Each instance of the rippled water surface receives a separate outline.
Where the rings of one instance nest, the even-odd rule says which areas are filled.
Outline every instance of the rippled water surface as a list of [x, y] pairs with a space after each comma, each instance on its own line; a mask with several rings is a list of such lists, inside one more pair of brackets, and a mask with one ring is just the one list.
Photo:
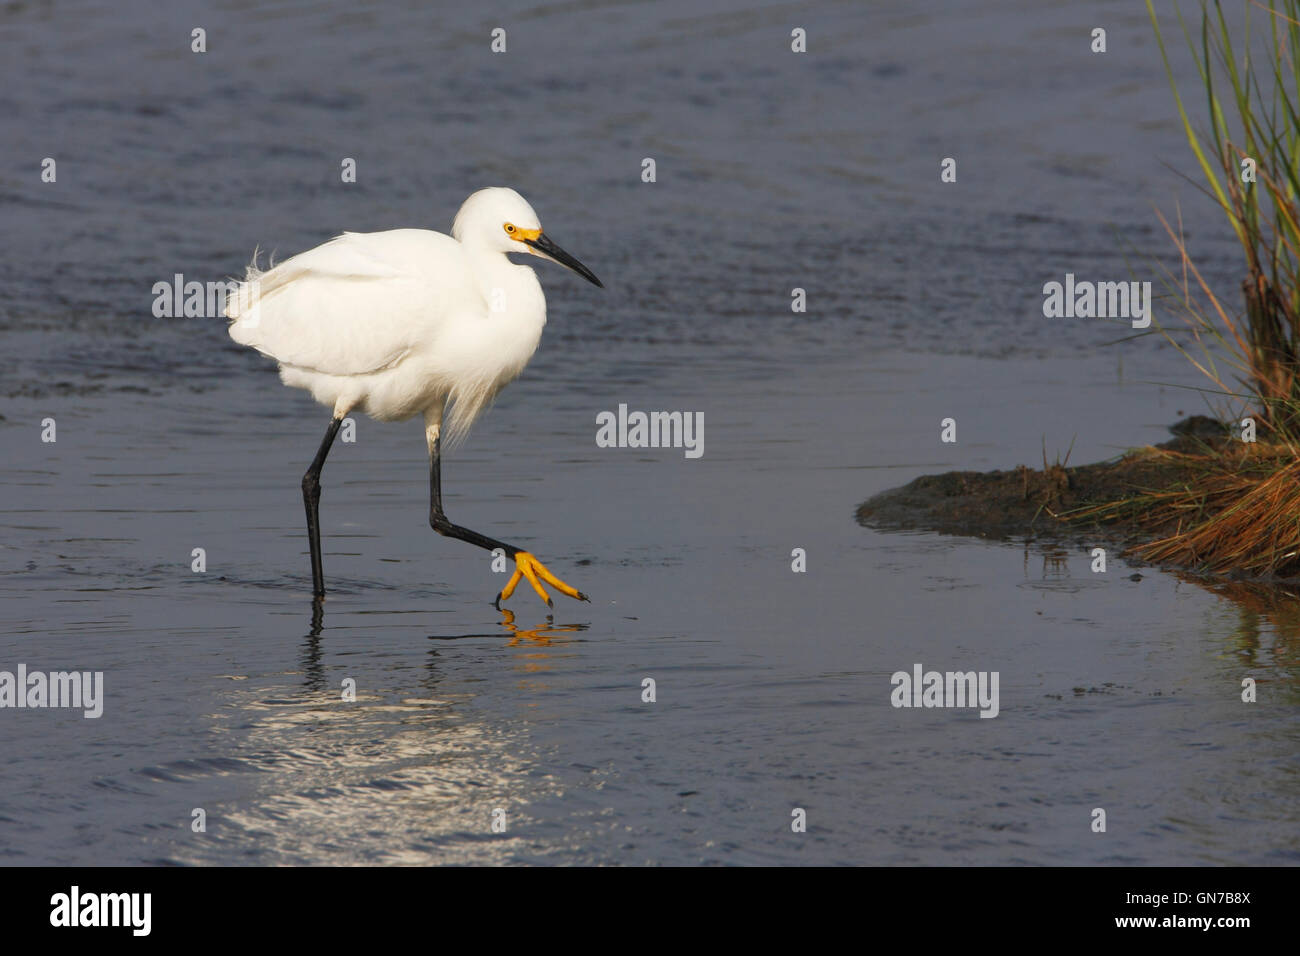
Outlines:
[[[1206, 586], [1115, 559], [1101, 576], [1084, 550], [863, 530], [852, 518], [860, 500], [928, 472], [1009, 468], [1067, 452], [1079, 463], [1166, 438], [1168, 423], [1206, 409], [1194, 371], [1156, 336], [1133, 338], [1126, 322], [1043, 319], [1041, 287], [1049, 279], [1153, 277], [1169, 246], [1153, 210], [1180, 208], [1208, 278], [1238, 282], [1230, 233], [1178, 170], [1193, 171], [1142, 5], [1130, 3], [601, 3], [466, 5], [236, 2], [209, 5], [11, 4], [0, 10], [0, 449], [0, 668], [102, 670], [105, 714], [0, 708], [0, 860], [16, 864], [643, 863], [1291, 863], [1297, 860], [1297, 614], [1285, 598]], [[546, 608], [523, 590], [498, 614], [489, 556], [429, 530], [422, 428], [359, 419], [355, 443], [336, 445], [324, 473], [322, 509], [330, 599], [313, 615], [299, 484], [329, 415], [226, 336], [223, 320], [154, 318], [154, 282], [237, 274], [256, 245], [283, 258], [344, 230], [447, 226], [465, 194], [498, 182], [518, 187], [556, 238], [606, 280], [604, 293], [543, 263], [550, 320], [536, 359], [444, 466], [445, 505], [454, 521], [533, 549], [594, 601]], [[704, 412], [706, 453], [595, 447], [595, 414], [619, 406]], [[1000, 672], [1000, 715], [890, 707], [891, 673], [925, 668]], [[1107, 24], [1110, 53], [1088, 53], [1088, 30]], [[792, 27], [809, 29], [809, 54], [788, 52]], [[959, 443], [939, 443], [939, 420], [957, 417]], [[938, 182], [945, 156], [958, 158], [958, 184]], [[1259, 681], [1259, 704], [1240, 702], [1242, 677]], [[493, 27], [507, 28], [508, 53], [488, 52]], [[57, 158], [57, 184], [39, 182], [43, 157]], [[193, 27], [207, 29], [208, 53], [189, 52]], [[358, 182], [340, 183], [342, 158], [357, 159]], [[1092, 808], [1107, 808], [1108, 832], [1090, 832]], [[640, 182], [642, 158], [657, 159], [657, 183]], [[808, 312], [790, 311], [792, 288], [807, 290]], [[808, 832], [790, 832], [794, 807], [807, 810]], [[41, 442], [42, 419], [57, 420], [57, 443]], [[792, 549], [806, 550], [807, 573], [791, 573]]]

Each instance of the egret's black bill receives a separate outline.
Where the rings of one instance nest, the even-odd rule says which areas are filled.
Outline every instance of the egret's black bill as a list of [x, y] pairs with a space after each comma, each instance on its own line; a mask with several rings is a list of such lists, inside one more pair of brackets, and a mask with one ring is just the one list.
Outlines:
[[522, 239], [523, 242], [543, 253], [550, 258], [575, 272], [597, 286], [603, 288], [603, 284], [591, 271], [575, 258], [566, 252], [544, 234], [534, 239]]

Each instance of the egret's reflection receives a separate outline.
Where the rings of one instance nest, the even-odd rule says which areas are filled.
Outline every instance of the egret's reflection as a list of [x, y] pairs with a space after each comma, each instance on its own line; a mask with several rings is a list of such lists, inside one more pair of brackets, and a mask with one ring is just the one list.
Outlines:
[[555, 643], [567, 643], [567, 639], [562, 637], [557, 641], [558, 635], [580, 632], [588, 629], [590, 625], [582, 624], [554, 625], [552, 615], [547, 615], [545, 626], [529, 629], [521, 628], [514, 623], [515, 615], [510, 610], [504, 609], [501, 626], [512, 635], [506, 646], [511, 647], [519, 646], [525, 642], [546, 647]]
[[[526, 628], [508, 610], [482, 633], [458, 636], [486, 638], [473, 647], [427, 644], [415, 670], [409, 654], [385, 662], [362, 654], [343, 665], [323, 648], [337, 652], [357, 630], [346, 624], [332, 629], [333, 643], [325, 641], [323, 602], [312, 601], [309, 629], [299, 647], [302, 674], [262, 673], [223, 688], [223, 705], [213, 722], [214, 732], [227, 732], [223, 751], [238, 759], [238, 770], [222, 766], [212, 772], [223, 777], [256, 770], [256, 784], [220, 811], [225, 845], [256, 847], [261, 859], [298, 864], [329, 863], [408, 864], [506, 862], [528, 845], [514, 830], [528, 822], [530, 804], [557, 795], [555, 780], [535, 772], [538, 759], [527, 720], [472, 705], [477, 696], [499, 694], [518, 700], [519, 670], [527, 681], [547, 664], [536, 659], [566, 653], [556, 649], [589, 624], [557, 624], [550, 618]], [[494, 686], [447, 676], [446, 659], [453, 655], [459, 666], [476, 659], [497, 679]], [[224, 846], [197, 842], [177, 857], [189, 863], [220, 859]], [[490, 831], [495, 812], [504, 808], [512, 828], [502, 835]], [[356, 674], [356, 699], [342, 698], [340, 678]]]
[[[449, 635], [430, 635], [428, 640], [439, 641], [508, 637], [505, 646], [509, 648], [542, 648], [559, 646], [569, 642], [569, 635], [588, 630], [591, 625], [585, 623], [555, 624], [553, 615], [547, 615], [544, 623], [533, 627], [523, 627], [516, 623], [516, 615], [510, 609], [501, 609], [500, 630]], [[304, 686], [308, 691], [321, 692], [327, 688], [326, 669], [323, 662], [322, 633], [324, 629], [324, 608], [322, 598], [313, 598], [310, 619], [310, 629], [303, 642], [300, 659]], [[432, 659], [428, 667], [434, 667]]]
[[322, 661], [322, 653], [320, 637], [323, 629], [323, 598], [313, 597], [312, 604], [310, 631], [304, 640], [301, 658], [305, 686], [309, 691], [318, 692], [324, 689], [326, 682], [325, 670]]
[[430, 635], [428, 639], [441, 641], [500, 637], [503, 633], [510, 636], [510, 640], [504, 645], [508, 647], [529, 646], [542, 647], [566, 643], [568, 639], [561, 635], [585, 631], [590, 628], [590, 624], [569, 624], [555, 625], [552, 615], [547, 615], [545, 624], [531, 628], [524, 628], [515, 624], [516, 616], [511, 610], [502, 608], [501, 613], [503, 618], [500, 624], [504, 631], [492, 632], [479, 632], [454, 635]]

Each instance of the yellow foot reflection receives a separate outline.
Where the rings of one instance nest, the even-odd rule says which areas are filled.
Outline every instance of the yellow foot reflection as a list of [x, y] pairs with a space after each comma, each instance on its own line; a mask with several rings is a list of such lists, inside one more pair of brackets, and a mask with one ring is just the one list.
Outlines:
[[546, 624], [540, 627], [525, 629], [515, 625], [515, 614], [507, 608], [501, 608], [503, 619], [500, 624], [512, 635], [507, 646], [514, 647], [526, 644], [532, 646], [548, 646], [555, 642], [558, 636], [587, 630], [588, 624], [555, 625], [551, 616], [547, 615]]
[[534, 556], [528, 552], [520, 551], [515, 554], [516, 568], [507, 584], [497, 596], [494, 605], [500, 611], [500, 602], [510, 598], [522, 578], [526, 578], [539, 596], [550, 608], [554, 604], [540, 582], [544, 581], [571, 598], [590, 602], [589, 597], [557, 578]]

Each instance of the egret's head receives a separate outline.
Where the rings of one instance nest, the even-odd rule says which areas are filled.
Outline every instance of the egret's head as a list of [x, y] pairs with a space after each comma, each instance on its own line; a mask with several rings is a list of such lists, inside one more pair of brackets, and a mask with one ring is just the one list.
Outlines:
[[529, 204], [513, 189], [506, 187], [488, 187], [473, 193], [462, 206], [453, 223], [452, 236], [461, 242], [506, 253], [526, 253], [556, 262], [574, 271], [599, 287], [604, 286], [595, 275], [575, 258], [567, 253], [543, 233], [538, 217]]

